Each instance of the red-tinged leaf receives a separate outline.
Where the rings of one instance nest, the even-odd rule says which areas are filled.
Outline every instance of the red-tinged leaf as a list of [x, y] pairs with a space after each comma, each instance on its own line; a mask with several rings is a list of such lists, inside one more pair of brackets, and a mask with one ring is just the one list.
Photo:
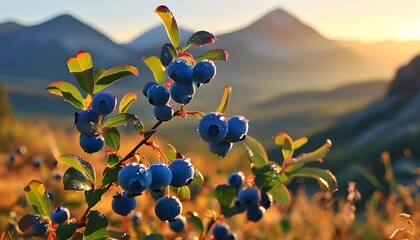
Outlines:
[[69, 102], [74, 106], [79, 109], [85, 109], [84, 100], [82, 96], [78, 89], [73, 85], [67, 82], [63, 81], [55, 81], [47, 85], [45, 89], [50, 93], [64, 98], [64, 100]]
[[263, 167], [265, 165], [269, 162], [268, 157], [266, 151], [260, 142], [250, 136], [247, 136], [244, 141], [242, 141], [244, 147], [245, 153], [253, 164], [257, 168]]
[[131, 104], [137, 100], [137, 94], [133, 92], [127, 92], [123, 97], [120, 102], [119, 109], [119, 113], [123, 113], [127, 112]]
[[327, 139], [325, 144], [321, 146], [321, 147], [314, 151], [309, 153], [305, 153], [301, 154], [295, 158], [294, 157], [286, 167], [285, 165], [285, 171], [290, 172], [291, 172], [303, 166], [308, 163], [313, 162], [322, 162], [324, 157], [327, 155], [330, 150], [332, 146], [332, 142], [328, 139]]
[[228, 107], [231, 97], [232, 94], [232, 90], [231, 86], [227, 85], [224, 88], [223, 95], [220, 103], [216, 111], [224, 114]]
[[226, 50], [222, 49], [213, 49], [204, 53], [198, 57], [196, 59], [197, 63], [199, 61], [205, 60], [204, 59], [216, 61], [227, 61], [228, 59], [229, 54]]
[[288, 134], [281, 132], [274, 137], [274, 138], [276, 145], [280, 146], [282, 148], [282, 152], [284, 159], [286, 159], [291, 158], [294, 152], [293, 144], [293, 140], [292, 139]]
[[47, 191], [45, 185], [41, 182], [37, 180], [31, 180], [24, 188], [24, 193], [26, 197], [28, 202], [31, 204], [35, 211], [35, 212], [44, 217], [49, 216], [50, 212], [50, 203]]
[[88, 52], [82, 51], [78, 52], [78, 53], [76, 57], [72, 57], [68, 59], [67, 63], [69, 71], [73, 74], [79, 85], [83, 90], [90, 94], [93, 94], [94, 88], [93, 68], [93, 64], [91, 56]]
[[165, 79], [165, 68], [159, 58], [155, 56], [150, 56], [146, 58], [141, 59], [152, 72], [155, 79], [159, 84], [163, 84]]
[[115, 82], [120, 80], [125, 77], [136, 75], [138, 75], [138, 69], [133, 66], [124, 64], [122, 65], [115, 66], [107, 70], [100, 75], [95, 82], [94, 90], [94, 94], [95, 93], [105, 88]]
[[180, 36], [179, 35], [179, 31], [177, 23], [172, 13], [169, 9], [169, 8], [163, 5], [161, 5], [156, 8], [154, 12], [159, 16], [162, 21], [164, 25], [169, 38], [171, 42], [175, 48], [178, 48], [179, 44], [179, 40]]
[[191, 197], [190, 190], [188, 186], [183, 186], [179, 188], [178, 189], [177, 194], [177, 198], [182, 202], [187, 202], [189, 201]]
[[191, 54], [184, 52], [183, 54], [182, 52], [179, 56], [180, 59], [184, 59], [190, 66], [194, 66], [195, 65], [195, 61], [193, 56]]
[[30, 231], [33, 224], [34, 224], [40, 221], [43, 218], [39, 215], [26, 215], [20, 219], [18, 223], [18, 226], [20, 230], [24, 233]]
[[184, 51], [190, 47], [191, 45], [200, 47], [205, 44], [210, 44], [215, 42], [216, 38], [212, 33], [205, 31], [197, 31], [199, 32], [195, 32], [187, 41], [185, 45], [182, 50], [183, 51]]
[[301, 147], [308, 142], [308, 138], [304, 137], [300, 138], [294, 141], [293, 143], [293, 147], [295, 150]]

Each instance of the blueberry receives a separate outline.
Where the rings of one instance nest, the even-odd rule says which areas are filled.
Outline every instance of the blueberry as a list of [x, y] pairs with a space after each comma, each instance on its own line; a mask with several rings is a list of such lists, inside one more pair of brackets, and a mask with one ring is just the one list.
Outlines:
[[242, 189], [241, 189], [238, 194], [237, 197], [240, 201], [244, 203], [247, 208], [252, 207], [257, 205], [260, 199], [260, 197], [257, 189], [252, 187], [246, 187]]
[[149, 88], [155, 85], [158, 85], [158, 83], [154, 81], [149, 81], [151, 82], [147, 82], [144, 86], [143, 89], [142, 93], [143, 91], [144, 96], [148, 97], [147, 96], [147, 92]]
[[182, 59], [176, 59], [169, 64], [166, 70], [169, 77], [177, 83], [182, 84], [190, 83], [193, 75], [193, 67], [189, 66], [186, 60]]
[[173, 100], [178, 103], [183, 104], [188, 104], [191, 100], [193, 97], [195, 93], [195, 88], [192, 83], [180, 84], [179, 84], [175, 82], [175, 83], [172, 84], [170, 88], [170, 93]]
[[173, 114], [174, 113], [173, 108], [170, 104], [166, 104], [166, 105], [159, 107], [153, 106], [153, 113], [156, 119], [157, 119], [160, 121], [168, 121], [172, 118]]
[[172, 62], [174, 58], [173, 57], [170, 50], [173, 50], [171, 51], [176, 52], [176, 50], [173, 46], [172, 44], [167, 43], [163, 45], [161, 52], [160, 58], [162, 65], [167, 66]]
[[149, 168], [142, 164], [136, 163], [129, 163], [122, 168], [119, 173], [117, 179], [118, 183], [123, 189], [129, 193], [138, 195], [140, 194], [151, 185], [152, 180], [152, 176], [151, 172]]
[[213, 79], [216, 73], [216, 67], [213, 61], [209, 60], [204, 60], [197, 63], [196, 64], [193, 69], [193, 81], [194, 81], [200, 84], [204, 84], [208, 83], [211, 79]]
[[49, 228], [48, 223], [46, 220], [42, 219], [41, 220], [37, 222], [31, 226], [31, 229], [35, 236], [40, 237], [45, 236], [48, 231]]
[[234, 207], [236, 211], [236, 212], [241, 213], [245, 211], [246, 210], [246, 206], [245, 203], [244, 203], [239, 199], [235, 199], [234, 203]]
[[190, 158], [178, 158], [171, 163], [169, 167], [172, 173], [172, 179], [170, 185], [174, 187], [181, 187], [187, 185], [192, 182], [194, 174], [194, 168], [191, 162]]
[[169, 102], [170, 95], [168, 90], [162, 85], [158, 84], [151, 86], [147, 91], [147, 96], [149, 103], [155, 106], [160, 107], [164, 106], [165, 105]]
[[64, 207], [58, 207], [54, 209], [51, 214], [51, 219], [54, 223], [59, 224], [61, 224], [65, 222], [69, 219], [70, 213], [68, 209]]
[[169, 222], [169, 226], [171, 230], [178, 233], [183, 231], [186, 227], [187, 222], [185, 217], [181, 215], [179, 215], [175, 221]]
[[247, 209], [247, 219], [251, 221], [256, 222], [262, 219], [263, 215], [264, 215], [266, 210], [261, 206], [254, 206]]
[[61, 180], [62, 176], [63, 175], [59, 172], [55, 172], [53, 176], [53, 178], [57, 181]]
[[228, 152], [232, 148], [233, 144], [233, 143], [228, 142], [224, 141], [222, 141], [218, 143], [209, 143], [208, 146], [209, 150], [213, 153], [219, 156], [224, 157], [225, 157]]
[[225, 141], [232, 142], [237, 142], [245, 139], [246, 135], [248, 131], [248, 119], [240, 115], [234, 115], [228, 119], [228, 132], [225, 138]]
[[111, 113], [115, 108], [117, 104], [117, 98], [111, 93], [103, 91], [104, 92], [99, 92], [93, 95], [91, 106], [92, 110], [96, 112], [97, 114], [102, 115], [106, 115]]
[[98, 114], [94, 111], [90, 109], [86, 110], [80, 110], [74, 113], [74, 125], [75, 123], [77, 129], [81, 134], [86, 135], [94, 135], [96, 132], [95, 125], [99, 123], [99, 118]]
[[173, 196], [164, 196], [157, 201], [155, 205], [155, 213], [158, 218], [163, 221], [174, 221], [181, 214], [182, 210], [182, 204], [180, 200], [177, 197]]
[[223, 239], [226, 240], [237, 240], [238, 238], [237, 234], [235, 233], [230, 233]]
[[8, 162], [6, 163], [10, 164], [13, 164], [15, 162], [16, 158], [15, 153], [14, 155], [13, 153], [9, 155]]
[[93, 153], [100, 151], [104, 146], [104, 139], [102, 135], [98, 134], [90, 136], [86, 135], [81, 135], [79, 141], [81, 147], [85, 152], [90, 154]]
[[151, 184], [149, 187], [152, 191], [158, 192], [161, 191], [171, 183], [172, 177], [172, 173], [167, 164], [158, 162], [155, 162], [150, 165], [150, 170], [152, 179]]
[[235, 189], [239, 189], [241, 187], [245, 180], [245, 176], [244, 176], [243, 172], [239, 171], [235, 172], [232, 172], [228, 177], [228, 185], [234, 187]]
[[114, 212], [118, 214], [123, 216], [127, 216], [131, 211], [135, 209], [136, 205], [136, 199], [133, 197], [128, 196], [127, 192], [121, 192], [123, 193], [118, 193], [115, 195], [113, 197], [111, 205]]
[[222, 113], [213, 112], [209, 112], [211, 113], [208, 113], [203, 117], [199, 123], [198, 128], [199, 134], [200, 132], [201, 139], [209, 143], [218, 143], [224, 140], [228, 132], [228, 122]]
[[35, 168], [40, 168], [43, 163], [44, 163], [44, 159], [40, 156], [36, 156], [35, 158], [34, 156], [33, 163]]
[[215, 224], [215, 227], [214, 225], [212, 233], [215, 239], [224, 239], [229, 233], [229, 226], [225, 224]]
[[273, 203], [273, 198], [271, 194], [267, 192], [263, 192], [261, 193], [260, 206], [261, 206], [265, 208], [266, 209], [270, 208]]
[[140, 212], [135, 212], [132, 216], [131, 218], [133, 222], [133, 223], [138, 224], [139, 220], [140, 222], [142, 218], [142, 213]]

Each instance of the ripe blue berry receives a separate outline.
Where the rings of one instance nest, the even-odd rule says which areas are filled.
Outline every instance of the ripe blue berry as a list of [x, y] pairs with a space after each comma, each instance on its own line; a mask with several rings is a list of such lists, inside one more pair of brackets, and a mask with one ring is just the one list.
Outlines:
[[175, 82], [175, 83], [172, 84], [170, 88], [170, 93], [173, 100], [178, 103], [183, 104], [188, 104], [191, 100], [193, 97], [195, 93], [195, 88], [192, 83], [179, 84]]
[[222, 141], [218, 143], [209, 143], [208, 146], [209, 150], [213, 153], [219, 156], [224, 157], [225, 157], [228, 152], [229, 152], [233, 145], [233, 143], [228, 142], [224, 141]]
[[257, 189], [252, 187], [246, 187], [242, 189], [241, 189], [238, 194], [237, 197], [240, 201], [244, 203], [247, 208], [257, 205], [260, 199], [260, 197]]
[[173, 196], [164, 196], [157, 201], [155, 205], [155, 213], [158, 218], [163, 221], [173, 221], [181, 214], [182, 210], [182, 204], [180, 200], [177, 197]]
[[228, 185], [234, 187], [235, 189], [239, 189], [241, 187], [245, 180], [245, 176], [242, 171], [238, 171], [236, 172], [232, 172], [228, 177]]
[[35, 168], [40, 168], [43, 163], [44, 163], [44, 159], [42, 157], [38, 156], [36, 156], [35, 158], [34, 156], [33, 163]]
[[265, 208], [266, 209], [270, 208], [273, 203], [273, 198], [271, 194], [267, 192], [263, 192], [261, 193], [260, 206], [261, 206]]
[[163, 66], [168, 66], [173, 60], [174, 59], [170, 51], [171, 49], [174, 52], [176, 52], [176, 50], [173, 46], [172, 44], [166, 43], [168, 44], [164, 44], [161, 51], [160, 59]]
[[53, 178], [57, 181], [58, 181], [62, 178], [62, 174], [59, 172], [55, 172], [53, 176]]
[[228, 119], [228, 132], [225, 138], [225, 141], [232, 142], [237, 142], [243, 140], [244, 140], [248, 131], [248, 119], [240, 115], [234, 115]]
[[104, 139], [102, 135], [98, 134], [90, 136], [86, 135], [81, 135], [79, 141], [81, 147], [85, 152], [90, 154], [93, 153], [100, 151], [103, 148], [104, 144]]
[[153, 113], [156, 119], [160, 120], [161, 121], [168, 121], [172, 118], [173, 114], [174, 113], [173, 108], [170, 104], [166, 104], [166, 105], [159, 107], [153, 106]]
[[167, 164], [159, 162], [155, 162], [150, 165], [150, 170], [152, 179], [151, 184], [149, 187], [152, 191], [158, 192], [161, 191], [171, 183], [172, 177], [172, 173]]
[[215, 76], [216, 72], [216, 67], [213, 61], [208, 60], [204, 60], [197, 63], [196, 64], [193, 69], [193, 81], [194, 81], [200, 84], [205, 84], [209, 82]]
[[256, 222], [262, 219], [263, 215], [264, 215], [266, 210], [261, 206], [254, 206], [247, 209], [247, 219], [251, 221]]
[[187, 185], [192, 182], [194, 174], [194, 168], [191, 162], [190, 158], [179, 158], [175, 160], [170, 164], [169, 168], [172, 173], [172, 179], [170, 185], [174, 187], [181, 187]]
[[228, 122], [222, 113], [215, 112], [211, 112], [209, 113], [208, 113], [203, 117], [199, 123], [198, 128], [199, 134], [200, 132], [201, 139], [209, 143], [218, 143], [224, 140], [228, 132]]
[[151, 82], [147, 82], [144, 86], [142, 91], [145, 97], [146, 96], [147, 98], [147, 92], [149, 88], [155, 85], [157, 85], [159, 84], [155, 81], [149, 81]]
[[229, 226], [225, 224], [215, 224], [215, 227], [214, 225], [212, 233], [214, 237], [214, 238], [218, 240], [219, 239], [224, 239], [229, 233]]
[[245, 203], [243, 203], [240, 199], [236, 198], [238, 199], [235, 199], [234, 203], [234, 207], [236, 211], [236, 212], [241, 213], [245, 211], [246, 210], [246, 206]]
[[237, 240], [238, 238], [237, 234], [235, 233], [229, 233], [225, 238], [224, 240]]
[[132, 218], [131, 218], [133, 222], [133, 223], [138, 224], [138, 223], [142, 218], [142, 213], [140, 212], [135, 212], [132, 216]]
[[169, 77], [177, 83], [182, 84], [190, 83], [193, 75], [193, 67], [189, 66], [186, 60], [182, 59], [176, 59], [169, 64], [166, 70]]
[[96, 131], [95, 126], [99, 121], [99, 117], [97, 113], [94, 111], [89, 109], [87, 110], [80, 110], [74, 113], [74, 125], [75, 123], [77, 129], [81, 134], [86, 135], [91, 135], [95, 134]]
[[149, 103], [155, 106], [160, 107], [164, 106], [165, 105], [169, 102], [170, 95], [168, 90], [162, 85], [158, 84], [151, 86], [147, 91], [147, 96]]
[[179, 215], [175, 221], [169, 222], [169, 226], [171, 230], [178, 233], [183, 231], [185, 229], [187, 222], [185, 217], [181, 215]]
[[127, 192], [123, 192], [121, 193], [117, 193], [117, 194], [113, 196], [112, 203], [111, 203], [113, 211], [118, 214], [123, 216], [127, 216], [131, 211], [135, 209], [136, 205], [136, 201], [134, 197], [130, 197]]
[[51, 219], [54, 223], [61, 224], [65, 222], [69, 219], [70, 213], [68, 209], [64, 207], [58, 207], [54, 209], [51, 214]]
[[124, 166], [120, 171], [117, 179], [118, 183], [123, 189], [129, 193], [138, 195], [140, 194], [151, 185], [152, 180], [152, 176], [151, 172], [149, 168], [142, 164], [136, 163], [129, 163]]
[[47, 221], [43, 219], [41, 219], [41, 220], [37, 222], [31, 226], [31, 229], [35, 236], [40, 237], [44, 236], [48, 232], [49, 228]]
[[94, 95], [92, 99], [91, 106], [92, 110], [96, 112], [97, 114], [102, 115], [107, 115], [111, 113], [115, 108], [117, 104], [117, 100], [116, 96], [111, 93], [103, 91], [104, 92], [99, 92], [95, 94]]

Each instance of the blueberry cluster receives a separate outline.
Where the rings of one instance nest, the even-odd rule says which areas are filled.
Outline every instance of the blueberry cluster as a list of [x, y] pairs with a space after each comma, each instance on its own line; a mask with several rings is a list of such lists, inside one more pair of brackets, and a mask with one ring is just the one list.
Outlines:
[[220, 156], [224, 157], [227, 153], [232, 147], [234, 142], [238, 142], [244, 140], [248, 131], [248, 119], [240, 115], [235, 115], [227, 119], [222, 113], [216, 112], [210, 112], [205, 115], [200, 121], [198, 126], [198, 130], [200, 134], [202, 140], [206, 141], [211, 152]]
[[97, 125], [100, 119], [100, 116], [105, 116], [111, 113], [115, 108], [117, 104], [117, 98], [112, 94], [108, 92], [103, 91], [97, 93], [93, 95], [91, 105], [89, 109], [77, 111], [74, 115], [74, 123], [76, 126], [77, 130], [81, 133], [79, 141], [80, 145], [84, 151], [90, 154], [96, 152], [102, 149], [104, 145], [104, 139], [102, 135], [98, 131]]
[[[31, 230], [35, 236], [40, 237], [42, 237], [46, 235], [49, 231], [51, 226], [50, 225], [50, 221], [47, 221], [49, 220], [38, 215], [35, 215], [34, 217], [38, 220], [31, 226]], [[60, 226], [64, 224], [69, 220], [70, 214], [69, 210], [67, 208], [63, 207], [58, 207], [53, 210], [51, 214], [50, 219], [52, 223], [60, 225]]]
[[[125, 216], [135, 209], [136, 205], [135, 197], [142, 194], [147, 188], [152, 193], [162, 193], [167, 186], [180, 187], [187, 185], [192, 182], [194, 174], [194, 167], [191, 162], [190, 158], [179, 158], [171, 162], [170, 165], [160, 162], [155, 162], [148, 166], [138, 163], [129, 163], [123, 166], [118, 175], [117, 182], [124, 191], [121, 193], [117, 193], [114, 197], [112, 203], [113, 210], [118, 214]], [[155, 212], [158, 218], [164, 221], [174, 221], [182, 211], [182, 204], [178, 198], [170, 196], [160, 196], [157, 201], [155, 207]]]
[[214, 225], [212, 233], [214, 239], [217, 240], [234, 240], [238, 239], [237, 235], [234, 233], [230, 232], [230, 229], [228, 225], [221, 223], [219, 223]]
[[170, 98], [177, 103], [182, 104], [188, 104], [192, 99], [195, 93], [197, 87], [207, 83], [212, 79], [213, 79], [216, 73], [216, 67], [213, 61], [205, 60], [198, 62], [193, 66], [183, 58], [173, 59], [169, 53], [164, 53], [165, 46], [162, 51], [161, 60], [164, 66], [166, 66], [166, 72], [169, 78], [173, 80], [173, 81], [168, 90], [165, 86], [154, 81], [149, 82], [144, 85], [143, 93], [147, 98], [150, 104], [153, 105], [153, 113], [156, 118], [161, 121], [167, 121], [171, 119], [174, 112], [173, 107], [170, 103]]
[[240, 213], [247, 211], [247, 219], [254, 222], [261, 220], [264, 215], [266, 210], [272, 205], [273, 199], [270, 193], [266, 192], [261, 192], [261, 195], [258, 189], [253, 187], [248, 186], [241, 189], [238, 193], [234, 203], [234, 206], [237, 212]]

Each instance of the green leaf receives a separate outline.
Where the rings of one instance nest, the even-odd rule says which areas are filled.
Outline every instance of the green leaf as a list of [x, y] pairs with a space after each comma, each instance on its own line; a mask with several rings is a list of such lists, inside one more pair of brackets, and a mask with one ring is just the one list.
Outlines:
[[114, 127], [127, 124], [133, 124], [136, 131], [140, 131], [144, 128], [143, 124], [139, 118], [135, 115], [130, 113], [120, 113], [116, 115], [115, 115], [110, 118], [104, 123], [104, 127], [111, 128], [109, 127]]
[[320, 188], [325, 191], [330, 191], [334, 192], [334, 191], [338, 190], [338, 184], [336, 178], [331, 171], [323, 169], [310, 167], [304, 167], [296, 170], [289, 176], [290, 178], [301, 177], [306, 177], [313, 178], [318, 181]]
[[196, 61], [201, 61], [205, 59], [209, 60], [218, 61], [227, 61], [228, 59], [229, 54], [226, 50], [222, 49], [213, 49], [204, 53], [198, 57], [197, 56]]
[[185, 45], [182, 50], [183, 51], [184, 51], [190, 47], [192, 45], [200, 47], [205, 44], [210, 44], [215, 42], [216, 38], [212, 33], [205, 31], [199, 31], [192, 34], [192, 35], [187, 41]]
[[98, 188], [100, 189], [92, 190], [85, 191], [85, 198], [87, 203], [90, 208], [94, 206], [100, 201], [102, 196], [107, 190], [108, 189], [102, 188]]
[[161, 54], [168, 54], [168, 52], [171, 56], [173, 60], [174, 59], [178, 58], [178, 54], [177, 51], [173, 45], [169, 43], [167, 43], [163, 45], [161, 52]]
[[109, 127], [111, 128], [104, 128], [102, 134], [104, 138], [106, 145], [111, 149], [115, 151], [118, 151], [120, 147], [120, 134], [117, 128], [113, 127]]
[[187, 214], [188, 222], [192, 223], [197, 230], [201, 233], [204, 231], [204, 226], [202, 221], [199, 217], [198, 213], [196, 212], [188, 212]]
[[269, 163], [260, 168], [256, 170], [254, 182], [258, 187], [263, 188], [267, 191], [269, 190], [278, 183], [278, 177], [280, 173], [280, 169], [277, 165], [273, 163]]
[[116, 154], [110, 154], [107, 159], [107, 167], [111, 168], [117, 165], [120, 159], [120, 157]]
[[102, 74], [106, 72], [106, 69], [102, 68], [97, 68], [99, 69], [94, 70], [94, 81], [96, 82]]
[[93, 66], [93, 64], [91, 56], [88, 52], [83, 51], [79, 51], [76, 57], [72, 57], [68, 59], [67, 63], [69, 71], [70, 71], [77, 81], [80, 87], [86, 92], [92, 95], [94, 91]]
[[165, 79], [165, 68], [159, 58], [155, 56], [150, 56], [146, 58], [141, 59], [152, 72], [155, 79], [159, 84], [163, 84]]
[[83, 97], [82, 96], [78, 89], [73, 85], [67, 82], [63, 81], [55, 81], [47, 85], [45, 89], [50, 93], [64, 98], [64, 100], [69, 102], [75, 107], [79, 109], [85, 109]]
[[200, 185], [202, 185], [204, 182], [204, 178], [201, 172], [196, 168], [194, 170], [193, 183]]
[[100, 75], [95, 82], [94, 90], [94, 94], [95, 93], [105, 88], [113, 83], [122, 79], [122, 78], [134, 75], [138, 75], [138, 69], [133, 66], [124, 64], [122, 65], [118, 65], [111, 68], [107, 70]]
[[108, 185], [106, 184], [117, 182], [118, 176], [118, 174], [122, 168], [121, 167], [117, 167], [117, 168], [110, 169], [105, 172], [102, 182], [103, 185]]
[[232, 90], [231, 86], [227, 85], [224, 88], [223, 95], [218, 107], [216, 111], [224, 114], [227, 109], [228, 106], [232, 95]]
[[105, 239], [106, 237], [108, 224], [108, 220], [106, 216], [102, 213], [96, 210], [92, 210], [89, 214], [87, 218], [87, 223], [86, 228], [84, 234], [84, 239], [89, 240]]
[[292, 139], [288, 134], [281, 132], [274, 137], [274, 138], [276, 145], [280, 146], [282, 148], [282, 152], [284, 159], [286, 159], [292, 157], [294, 152], [293, 144], [293, 140]]
[[79, 171], [84, 175], [87, 177], [90, 182], [95, 183], [96, 176], [94, 167], [87, 161], [83, 160], [80, 156], [70, 154], [68, 155], [64, 155], [60, 156], [60, 160], [64, 163], [68, 164], [72, 167]]
[[168, 145], [169, 148], [166, 152], [165, 150], [165, 155], [168, 160], [171, 161], [175, 160], [177, 157], [177, 151], [175, 147], [173, 145], [169, 144]]
[[75, 233], [78, 227], [77, 222], [69, 221], [59, 225], [56, 230], [56, 232], [57, 238], [61, 240], [61, 239], [65, 240], [66, 239], [70, 239]]
[[229, 207], [236, 195], [236, 189], [226, 184], [221, 184], [223, 185], [218, 185], [214, 191], [214, 195], [215, 197], [218, 201], [221, 207]]
[[120, 102], [119, 109], [119, 113], [123, 113], [127, 112], [128, 109], [133, 102], [137, 100], [137, 94], [133, 92], [127, 92], [123, 97]]
[[169, 9], [169, 8], [163, 5], [161, 5], [156, 8], [154, 12], [159, 16], [162, 21], [164, 25], [169, 38], [171, 42], [175, 48], [178, 48], [179, 44], [179, 40], [180, 36], [179, 35], [179, 31], [177, 23], [172, 13]]
[[330, 150], [332, 146], [332, 142], [330, 140], [326, 140], [326, 143], [315, 151], [309, 153], [305, 153], [301, 154], [294, 159], [289, 163], [287, 165], [285, 169], [286, 171], [291, 172], [292, 172], [308, 163], [313, 162], [322, 162], [324, 157], [327, 155]]
[[221, 207], [221, 215], [222, 213], [225, 218], [230, 218], [239, 213], [237, 211], [235, 208], [236, 207]]
[[20, 219], [18, 223], [18, 226], [20, 230], [24, 233], [30, 231], [33, 224], [34, 224], [40, 221], [42, 217], [39, 215], [26, 215]]
[[178, 199], [182, 202], [188, 202], [190, 200], [191, 196], [190, 190], [188, 186], [183, 186], [179, 188], [178, 187], [177, 195]]
[[49, 216], [50, 212], [50, 203], [47, 191], [45, 186], [41, 181], [35, 180], [31, 180], [24, 188], [24, 193], [28, 202], [30, 203], [35, 211], [35, 212], [44, 217]]
[[379, 179], [370, 171], [364, 167], [359, 165], [351, 165], [349, 170], [353, 170], [359, 173], [365, 177], [375, 188], [375, 189], [379, 190], [384, 193], [386, 192], [385, 188]]
[[246, 154], [250, 160], [255, 166], [255, 167], [259, 168], [267, 164], [268, 162], [268, 157], [266, 152], [263, 146], [255, 139], [249, 136], [247, 136], [244, 141], [242, 141], [245, 151]]
[[278, 184], [278, 185], [274, 187], [269, 191], [272, 195], [274, 200], [279, 204], [283, 206], [289, 206], [291, 202], [291, 195], [289, 191], [285, 185], [283, 184]]
[[298, 149], [308, 142], [308, 138], [304, 137], [300, 138], [294, 141], [293, 143], [293, 147], [295, 150]]
[[75, 168], [74, 167], [70, 167], [64, 174], [63, 176], [63, 180], [64, 190], [84, 191], [93, 189], [94, 185], [92, 181], [86, 175]]

